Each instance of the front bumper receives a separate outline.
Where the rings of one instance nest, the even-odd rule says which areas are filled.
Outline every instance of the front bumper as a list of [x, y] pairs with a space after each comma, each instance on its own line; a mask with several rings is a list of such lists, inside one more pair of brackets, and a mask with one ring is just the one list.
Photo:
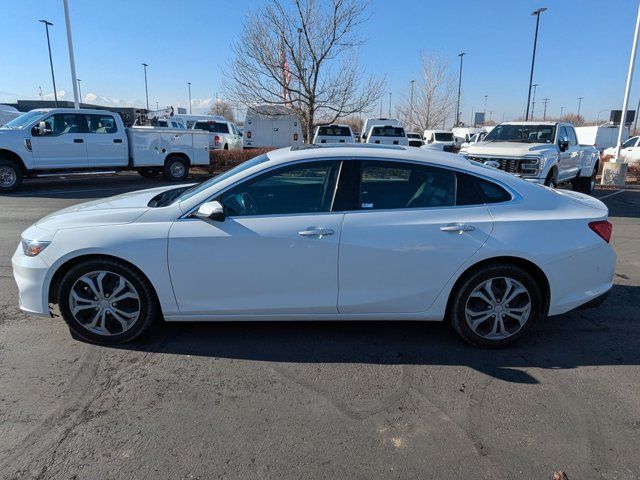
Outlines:
[[50, 268], [40, 256], [32, 257], [25, 256], [20, 243], [12, 258], [13, 275], [18, 287], [19, 293], [19, 306], [21, 310], [39, 316], [50, 316], [47, 286], [48, 284]]

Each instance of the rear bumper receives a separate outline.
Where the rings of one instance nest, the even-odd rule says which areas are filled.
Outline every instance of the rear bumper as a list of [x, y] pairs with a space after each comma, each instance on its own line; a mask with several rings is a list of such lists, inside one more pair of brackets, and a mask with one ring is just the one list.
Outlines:
[[615, 269], [616, 255], [610, 245], [603, 242], [601, 246], [583, 251], [543, 266], [544, 270], [548, 277], [551, 295], [549, 310], [549, 315], [562, 314], [579, 307], [588, 308], [604, 301], [604, 297], [611, 288]]

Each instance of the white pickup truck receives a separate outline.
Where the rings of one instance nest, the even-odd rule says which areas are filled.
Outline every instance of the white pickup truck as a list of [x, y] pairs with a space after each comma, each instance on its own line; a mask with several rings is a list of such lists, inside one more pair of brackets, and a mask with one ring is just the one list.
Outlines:
[[154, 177], [162, 172], [165, 178], [172, 181], [183, 180], [188, 176], [190, 165], [209, 165], [209, 150], [208, 133], [198, 130], [146, 127], [125, 127], [119, 114], [103, 110], [56, 108], [58, 109], [36, 109], [21, 115], [0, 128], [0, 193], [15, 191], [20, 185], [23, 178], [51, 175], [102, 171], [135, 170], [145, 177]]
[[599, 161], [599, 151], [592, 146], [579, 144], [573, 125], [559, 122], [506, 122], [496, 126], [485, 137], [482, 142], [474, 143], [460, 150], [460, 154], [471, 160], [481, 162], [519, 176], [526, 180], [554, 187], [561, 183], [571, 182], [574, 190], [589, 194], [594, 190]]

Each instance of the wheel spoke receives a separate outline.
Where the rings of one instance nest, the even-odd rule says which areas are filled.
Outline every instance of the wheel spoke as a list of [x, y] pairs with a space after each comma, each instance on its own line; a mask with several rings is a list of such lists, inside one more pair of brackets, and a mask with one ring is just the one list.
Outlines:
[[[128, 329], [129, 324], [127, 320], [120, 314], [125, 312], [120, 311], [112, 310], [111, 315], [121, 324], [122, 328], [122, 332]], [[131, 319], [130, 317], [129, 320]]]
[[138, 295], [133, 292], [127, 292], [111, 299], [112, 302], [118, 302], [122, 300], [130, 298], [132, 299], [139, 300], [139, 299]]
[[88, 286], [94, 294], [96, 298], [100, 298], [100, 293], [97, 288], [95, 284], [93, 279], [86, 275], [82, 276], [79, 280]]
[[476, 318], [471, 319], [470, 328], [471, 326], [472, 330], [476, 331], [479, 325], [484, 322], [492, 316], [492, 313], [488, 313]]
[[489, 298], [481, 291], [480, 290], [476, 290], [469, 296], [472, 297], [479, 298], [484, 301], [487, 305], [493, 305], [493, 303], [490, 298]]
[[124, 279], [125, 278], [120, 277], [118, 283], [118, 285], [112, 290], [111, 295], [112, 299], [126, 287], [126, 283]]
[[483, 284], [484, 290], [488, 295], [490, 299], [492, 304], [498, 303], [497, 302], [497, 301], [493, 291], [493, 279], [489, 279], [484, 285]]

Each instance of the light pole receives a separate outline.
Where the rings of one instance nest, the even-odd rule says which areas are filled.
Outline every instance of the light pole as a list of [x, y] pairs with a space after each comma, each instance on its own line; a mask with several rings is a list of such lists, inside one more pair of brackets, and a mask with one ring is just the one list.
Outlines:
[[54, 70], [52, 61], [52, 57], [50, 44], [49, 31], [48, 27], [54, 24], [44, 19], [38, 20], [45, 25], [46, 33], [48, 48], [50, 63], [51, 72], [53, 85], [54, 95], [55, 106], [57, 109], [58, 105], [57, 92], [56, 88]]
[[608, 109], [602, 109], [604, 110], [600, 110], [597, 115], [596, 119], [596, 123], [599, 123], [600, 114], [603, 112], [608, 111]]
[[160, 110], [159, 109], [159, 103], [160, 102], [156, 101], [156, 111]]
[[563, 114], [564, 106], [561, 106], [560, 109], [560, 119], [562, 119]]
[[577, 113], [578, 117], [580, 115], [581, 103], [581, 102], [584, 97], [578, 97], [578, 106]]
[[192, 114], [191, 97], [191, 82], [187, 82], [188, 86], [189, 107], [189, 114]]
[[[533, 89], [532, 105], [531, 110], [531, 118], [533, 121], [534, 117], [535, 99], [535, 98], [537, 86], [540, 86], [537, 83], [532, 85]], [[525, 120], [528, 120], [526, 117]]]
[[413, 111], [414, 91], [414, 86], [415, 80], [410, 80], [411, 85], [410, 106], [410, 119], [409, 121], [410, 127], [413, 131]]
[[466, 52], [461, 52], [461, 53], [457, 55], [460, 57], [459, 78], [458, 91], [456, 107], [456, 117], [455, 126], [459, 126], [460, 120], [460, 107], [461, 85], [462, 72], [463, 58], [465, 54], [466, 56]]
[[147, 69], [149, 65], [145, 63], [142, 63], [142, 65], [144, 69], [145, 87], [146, 101], [146, 109], [149, 110], [148, 90], [147, 77]]
[[73, 88], [74, 98], [74, 109], [80, 109], [79, 102], [77, 84], [74, 80], [77, 78], [76, 74], [74, 52], [73, 48], [72, 35], [71, 31], [69, 10], [68, 5], [68, 0], [63, 0], [63, 4], [65, 19], [67, 38], [69, 57], [70, 62], [71, 76]]
[[388, 118], [391, 118], [391, 108], [392, 104], [391, 97], [392, 99], [392, 94], [393, 93], [389, 92], [389, 105], [388, 114]]
[[536, 52], [539, 27], [540, 14], [548, 9], [543, 7], [533, 11], [531, 15], [536, 16], [536, 25], [534, 37], [534, 41], [532, 58], [529, 85], [527, 103], [527, 108], [525, 117], [525, 121], [529, 119], [529, 108], [531, 97], [531, 93], [533, 78], [535, 59]]
[[550, 99], [548, 98], [544, 98], [543, 101], [544, 105], [543, 120], [544, 121], [546, 121], [546, 117], [547, 105]]
[[81, 106], [82, 99], [81, 86], [80, 81], [81, 83], [81, 79], [77, 78], [78, 87], [79, 95], [79, 102]]
[[487, 107], [487, 103], [488, 95], [484, 95], [484, 108], [483, 112], [486, 118]]

